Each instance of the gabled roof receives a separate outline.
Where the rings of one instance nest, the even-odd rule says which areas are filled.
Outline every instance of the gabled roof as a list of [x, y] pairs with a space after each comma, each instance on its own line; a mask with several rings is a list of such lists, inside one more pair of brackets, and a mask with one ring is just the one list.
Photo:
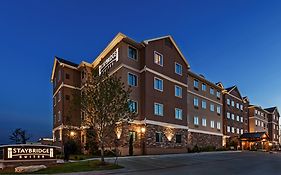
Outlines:
[[225, 89], [225, 91], [230, 94], [231, 94], [232, 91], [236, 90], [237, 91], [239, 96], [240, 96], [241, 99], [243, 99], [243, 98], [237, 86], [235, 85], [233, 86], [232, 86], [228, 88]]
[[69, 67], [77, 69], [77, 68], [79, 65], [70, 61], [60, 58], [56, 56], [55, 55], [54, 62], [52, 71], [51, 80], [52, 83], [55, 75], [55, 71], [57, 64], [57, 63], [62, 64], [68, 65]]
[[269, 139], [269, 137], [267, 133], [265, 132], [254, 132], [250, 133], [245, 133], [240, 136], [240, 139], [260, 139], [265, 138]]
[[279, 112], [277, 107], [276, 107], [272, 107], [264, 109], [270, 113], [274, 113], [276, 110], [279, 115]]
[[243, 101], [248, 102], [250, 102], [249, 98], [246, 96], [244, 98], [243, 96]]
[[228, 92], [230, 92], [237, 86], [235, 85], [228, 88], [226, 88], [224, 89]]
[[170, 39], [170, 40], [176, 49], [177, 51], [180, 55], [186, 64], [189, 69], [190, 67], [190, 66], [187, 60], [184, 55], [183, 55], [181, 51], [174, 40], [171, 35], [166, 35], [168, 36], [164, 36], [150, 39], [142, 41], [146, 44], [148, 44], [150, 42], [159, 40], [167, 38]]
[[224, 87], [222, 82], [217, 82], [216, 85], [222, 88], [223, 90], [224, 88]]

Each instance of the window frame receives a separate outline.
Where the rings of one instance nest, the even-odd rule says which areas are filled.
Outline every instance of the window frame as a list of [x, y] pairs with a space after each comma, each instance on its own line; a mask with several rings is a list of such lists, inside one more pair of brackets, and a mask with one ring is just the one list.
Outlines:
[[[182, 76], [183, 68], [183, 67], [180, 63], [176, 62], [175, 63], [175, 73], [181, 76]], [[177, 72], [177, 64], [180, 68], [180, 73]]]
[[[129, 59], [136, 61], [138, 61], [138, 50], [134, 47], [130, 45], [128, 45], [128, 50], [127, 55]], [[131, 47], [133, 49], [136, 51], [136, 59], [131, 57], [130, 57], [129, 53], [131, 52], [129, 52]]]
[[[127, 81], [128, 85], [132, 87], [138, 87], [138, 75], [135, 74], [131, 72], [128, 72], [127, 75], [128, 76]], [[129, 79], [130, 75], [137, 77], [136, 78], [136, 82], [135, 80], [136, 84], [137, 85], [131, 85]]]
[[[153, 58], [153, 62], [158, 65], [162, 67], [163, 67], [164, 62], [164, 58], [162, 54], [156, 51], [154, 51]], [[155, 60], [155, 59], [155, 54], [157, 54], [161, 56], [162, 60], [162, 65], [160, 60], [160, 64], [156, 63]]]
[[[155, 90], [157, 90], [161, 92], [163, 92], [164, 88], [164, 81], [161, 79], [157, 77], [154, 77], [154, 81], [153, 85]], [[157, 89], [155, 83], [156, 80], [160, 80], [162, 83], [162, 89]]]
[[[164, 105], [160, 103], [154, 102], [154, 109], [153, 107], [154, 111], [154, 115], [163, 117], [164, 115]], [[156, 114], [155, 111], [155, 106], [157, 105], [162, 106], [162, 115], [160, 114]], [[161, 108], [159, 108], [158, 111], [161, 111], [159, 109]]]

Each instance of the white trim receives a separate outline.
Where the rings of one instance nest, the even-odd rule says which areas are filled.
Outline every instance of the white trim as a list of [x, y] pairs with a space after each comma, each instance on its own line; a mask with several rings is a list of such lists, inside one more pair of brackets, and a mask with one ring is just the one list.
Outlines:
[[[127, 74], [127, 85], [130, 86], [134, 87], [138, 87], [139, 83], [138, 80], [139, 78], [137, 77], [139, 76], [133, 73], [128, 71]], [[129, 74], [132, 74], [130, 75], [136, 76], [136, 85], [130, 85], [129, 82]]]
[[272, 124], [278, 125], [278, 123], [272, 121], [267, 123], [274, 123]]
[[219, 136], [223, 136], [223, 134], [221, 133], [217, 133], [213, 132], [205, 131], [194, 129], [189, 129], [189, 132], [199, 133], [203, 134], [214, 135]]
[[259, 120], [264, 122], [267, 123], [269, 122], [265, 120], [255, 116], [253, 117], [249, 117], [249, 119], [255, 118], [253, 119], [259, 119]]
[[208, 98], [196, 93], [189, 90], [187, 90], [188, 92], [192, 94], [200, 97], [213, 102], [214, 103], [221, 105], [223, 105], [223, 104], [215, 101], [209, 98]]
[[65, 67], [67, 67], [71, 69], [78, 70], [78, 68], [72, 66], [62, 63], [60, 63], [60, 66]]
[[[158, 65], [162, 67], [163, 67], [164, 63], [164, 59], [163, 54], [160, 53], [156, 51], [152, 52], [154, 53], [153, 56], [153, 60], [154, 64]], [[156, 63], [155, 60], [155, 59], [155, 54], [157, 54], [161, 56], [162, 60], [162, 65], [160, 60], [160, 64]]]
[[[154, 89], [159, 91], [162, 92], [163, 92], [164, 88], [164, 81], [163, 80], [159, 78], [154, 76], [153, 87]], [[155, 81], [156, 79], [162, 81], [162, 89], [159, 89], [155, 88]]]
[[62, 82], [58, 89], [57, 89], [53, 95], [53, 99], [55, 97], [59, 90], [63, 87], [71, 88], [72, 89], [81, 90], [82, 88], [77, 87], [65, 84]]
[[[180, 63], [176, 62], [175, 63], [175, 74], [176, 74], [180, 76], [182, 76], [183, 72], [183, 67]], [[177, 73], [176, 70], [176, 65], [179, 65], [181, 68], [181, 73]]]
[[157, 72], [149, 68], [145, 67], [144, 70], [145, 71], [151, 72], [152, 73], [165, 79], [170, 81], [174, 83], [176, 83], [182, 86], [187, 87], [188, 87], [188, 85], [178, 81], [167, 76]]
[[[239, 98], [227, 92], [225, 92], [225, 94], [228, 94], [230, 96], [237, 99], [237, 100], [241, 101], [244, 104], [245, 102], [243, 101], [243, 99], [239, 99]], [[224, 92], [223, 92], [224, 93]]]
[[144, 119], [146, 120], [135, 120], [131, 122], [128, 123], [137, 124], [148, 124], [160, 126], [171, 128], [184, 129], [188, 130], [188, 126], [182, 125], [174, 124], [163, 122], [156, 121], [150, 120]]

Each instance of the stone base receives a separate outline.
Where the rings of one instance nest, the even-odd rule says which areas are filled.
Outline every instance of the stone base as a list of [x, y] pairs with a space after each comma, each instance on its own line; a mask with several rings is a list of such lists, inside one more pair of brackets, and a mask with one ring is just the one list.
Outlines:
[[31, 161], [33, 160], [28, 161], [20, 160], [9, 161], [3, 160], [0, 161], [0, 168], [2, 169], [10, 167], [26, 166], [37, 165], [44, 165], [48, 166], [49, 165], [56, 164], [57, 160], [58, 159], [51, 159], [47, 160], [40, 160], [36, 161], [36, 160]]
[[189, 148], [193, 148], [196, 144], [198, 147], [202, 147], [213, 146], [217, 148], [221, 148], [222, 146], [222, 136], [213, 135], [205, 134], [201, 133], [189, 132], [188, 137], [188, 144]]

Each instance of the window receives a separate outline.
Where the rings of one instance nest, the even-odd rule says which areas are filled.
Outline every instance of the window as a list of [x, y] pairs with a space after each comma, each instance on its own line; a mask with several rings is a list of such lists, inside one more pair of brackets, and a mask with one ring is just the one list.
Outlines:
[[264, 127], [265, 127], [264, 123], [262, 122], [261, 121], [261, 126]]
[[129, 108], [131, 112], [137, 113], [138, 111], [138, 106], [136, 101], [130, 100], [129, 101]]
[[210, 104], [210, 111], [214, 112], [214, 104]]
[[69, 95], [65, 95], [65, 98], [66, 100], [70, 100], [70, 96]]
[[137, 140], [137, 133], [134, 131], [129, 131], [129, 140], [132, 136], [133, 140], [133, 142]]
[[227, 118], [230, 119], [230, 114], [231, 113], [227, 112]]
[[275, 125], [273, 123], [273, 129], [275, 129]]
[[154, 114], [159, 116], [163, 116], [163, 104], [158, 103], [154, 103]]
[[233, 100], [231, 103], [232, 107], [236, 106], [235, 105], [235, 102]]
[[154, 89], [161, 91], [163, 91], [163, 80], [160, 79], [155, 77], [154, 80]]
[[175, 108], [175, 118], [181, 120], [182, 120], [182, 109]]
[[65, 77], [66, 79], [70, 79], [70, 75], [67, 73], [66, 72]]
[[264, 115], [262, 112], [261, 114], [262, 118]]
[[260, 121], [258, 121], [258, 126], [260, 126]]
[[216, 94], [218, 99], [219, 97], [220, 99], [221, 94], [218, 90]]
[[61, 115], [61, 111], [58, 111], [58, 121], [61, 121], [62, 117]]
[[240, 116], [237, 116], [236, 119], [238, 121], [240, 121]]
[[243, 117], [240, 117], [240, 122], [244, 123], [243, 122]]
[[214, 95], [214, 89], [212, 88], [210, 88], [210, 94]]
[[240, 110], [243, 111], [243, 105], [240, 105]]
[[182, 135], [180, 134], [176, 134], [176, 143], [181, 143], [181, 141]]
[[202, 91], [206, 91], [206, 84], [203, 83], [202, 86]]
[[86, 74], [87, 73], [83, 70], [81, 73], [81, 79], [83, 80], [85, 78]]
[[61, 91], [61, 89], [58, 94], [58, 102], [61, 101], [61, 95], [62, 97]]
[[194, 118], [194, 125], [199, 125], [199, 119], [196, 115]]
[[156, 142], [159, 142], [157, 143], [162, 142], [163, 142], [162, 133], [160, 132], [156, 132]]
[[237, 134], [241, 133], [239, 132], [239, 128], [237, 128], [236, 132], [237, 130]]
[[230, 126], [227, 126], [227, 132], [230, 132]]
[[128, 74], [128, 85], [133, 86], [137, 86], [137, 76], [135, 74], [129, 73]]
[[258, 125], [258, 121], [256, 119], [255, 121], [255, 125], [257, 126]]
[[239, 109], [240, 105], [239, 103], [236, 103], [236, 108]]
[[155, 51], [154, 52], [154, 63], [159, 64], [157, 65], [163, 66], [163, 55]]
[[232, 120], [235, 120], [235, 115], [233, 114], [231, 114]]
[[206, 101], [204, 100], [202, 100], [202, 108], [205, 109], [206, 109]]
[[194, 87], [198, 88], [199, 87], [199, 83], [198, 80], [194, 80]]
[[199, 102], [198, 98], [194, 98], [194, 106], [197, 107], [199, 106]]
[[178, 63], [175, 63], [175, 73], [179, 75], [182, 75], [182, 65]]
[[83, 111], [81, 111], [81, 121], [84, 121], [85, 119], [85, 112]]
[[255, 110], [255, 114], [257, 114], [257, 110]]
[[219, 106], [217, 106], [217, 113], [220, 114], [221, 112], [221, 107]]
[[137, 60], [137, 50], [134, 48], [130, 46], [128, 48], [128, 56], [130, 59]]
[[230, 105], [230, 99], [227, 99], [227, 105]]
[[232, 133], [235, 133], [235, 129], [236, 128], [232, 127]]
[[214, 121], [211, 121], [210, 124], [211, 124], [211, 128], [214, 128], [215, 126]]
[[175, 85], [175, 96], [178, 97], [182, 98], [182, 88], [179, 86]]
[[220, 130], [221, 128], [221, 123], [219, 122], [217, 122], [217, 129]]
[[202, 118], [202, 126], [206, 126], [207, 125], [207, 121], [206, 118]]
[[241, 136], [243, 133], [243, 129], [241, 129], [240, 132]]

